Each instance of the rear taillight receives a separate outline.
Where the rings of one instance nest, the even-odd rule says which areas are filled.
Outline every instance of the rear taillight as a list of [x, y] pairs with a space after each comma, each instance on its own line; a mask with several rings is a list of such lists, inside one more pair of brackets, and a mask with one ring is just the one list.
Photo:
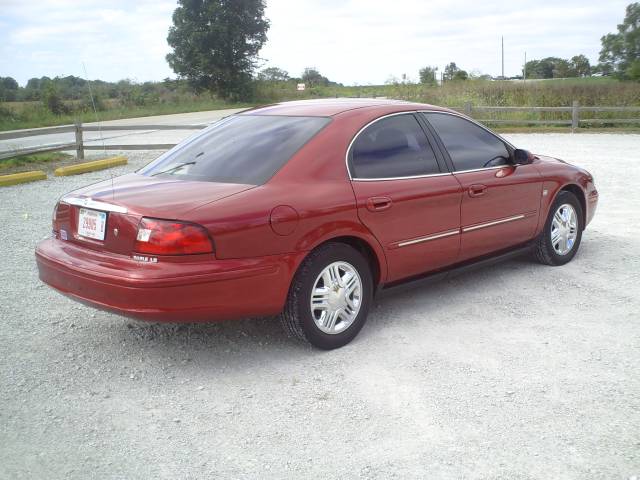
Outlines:
[[137, 236], [134, 248], [135, 252], [156, 255], [178, 255], [212, 253], [214, 248], [207, 232], [203, 227], [194, 224], [172, 221], [143, 218], [138, 227]]

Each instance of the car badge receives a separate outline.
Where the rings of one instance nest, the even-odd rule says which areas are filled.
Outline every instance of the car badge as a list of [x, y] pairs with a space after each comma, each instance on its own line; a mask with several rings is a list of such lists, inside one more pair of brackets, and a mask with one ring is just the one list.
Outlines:
[[119, 233], [119, 230], [116, 228], [114, 228], [113, 231], [114, 236], [116, 236], [117, 237]]

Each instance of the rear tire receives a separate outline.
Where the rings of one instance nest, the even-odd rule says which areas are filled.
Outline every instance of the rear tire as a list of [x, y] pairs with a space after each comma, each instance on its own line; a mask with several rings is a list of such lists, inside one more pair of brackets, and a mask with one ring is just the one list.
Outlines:
[[582, 206], [575, 195], [568, 191], [560, 191], [550, 209], [543, 231], [536, 241], [534, 248], [534, 256], [542, 264], [553, 266], [563, 265], [572, 260], [579, 248], [584, 227]]
[[365, 323], [372, 300], [373, 284], [371, 269], [362, 254], [347, 244], [332, 242], [320, 246], [309, 254], [299, 268], [292, 282], [284, 310], [280, 318], [284, 328], [289, 335], [305, 341], [320, 349], [329, 350], [341, 347], [349, 343], [358, 333]]

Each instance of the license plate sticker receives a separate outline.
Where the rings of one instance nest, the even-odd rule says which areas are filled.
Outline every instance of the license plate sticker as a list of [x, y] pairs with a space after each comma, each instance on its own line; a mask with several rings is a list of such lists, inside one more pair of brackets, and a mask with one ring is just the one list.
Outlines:
[[78, 234], [83, 237], [99, 240], [104, 240], [106, 229], [107, 213], [83, 208], [82, 208], [79, 210], [78, 230]]

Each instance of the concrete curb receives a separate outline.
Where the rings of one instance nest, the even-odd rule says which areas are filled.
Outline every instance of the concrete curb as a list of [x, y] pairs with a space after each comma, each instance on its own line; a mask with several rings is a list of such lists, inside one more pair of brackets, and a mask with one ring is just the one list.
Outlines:
[[123, 156], [118, 156], [110, 158], [83, 163], [57, 168], [54, 172], [55, 176], [67, 176], [96, 171], [117, 166], [125, 165], [128, 163], [128, 159]]
[[43, 171], [28, 171], [30, 172], [25, 172], [0, 176], [0, 186], [8, 186], [36, 181], [43, 180], [47, 179], [47, 174]]

